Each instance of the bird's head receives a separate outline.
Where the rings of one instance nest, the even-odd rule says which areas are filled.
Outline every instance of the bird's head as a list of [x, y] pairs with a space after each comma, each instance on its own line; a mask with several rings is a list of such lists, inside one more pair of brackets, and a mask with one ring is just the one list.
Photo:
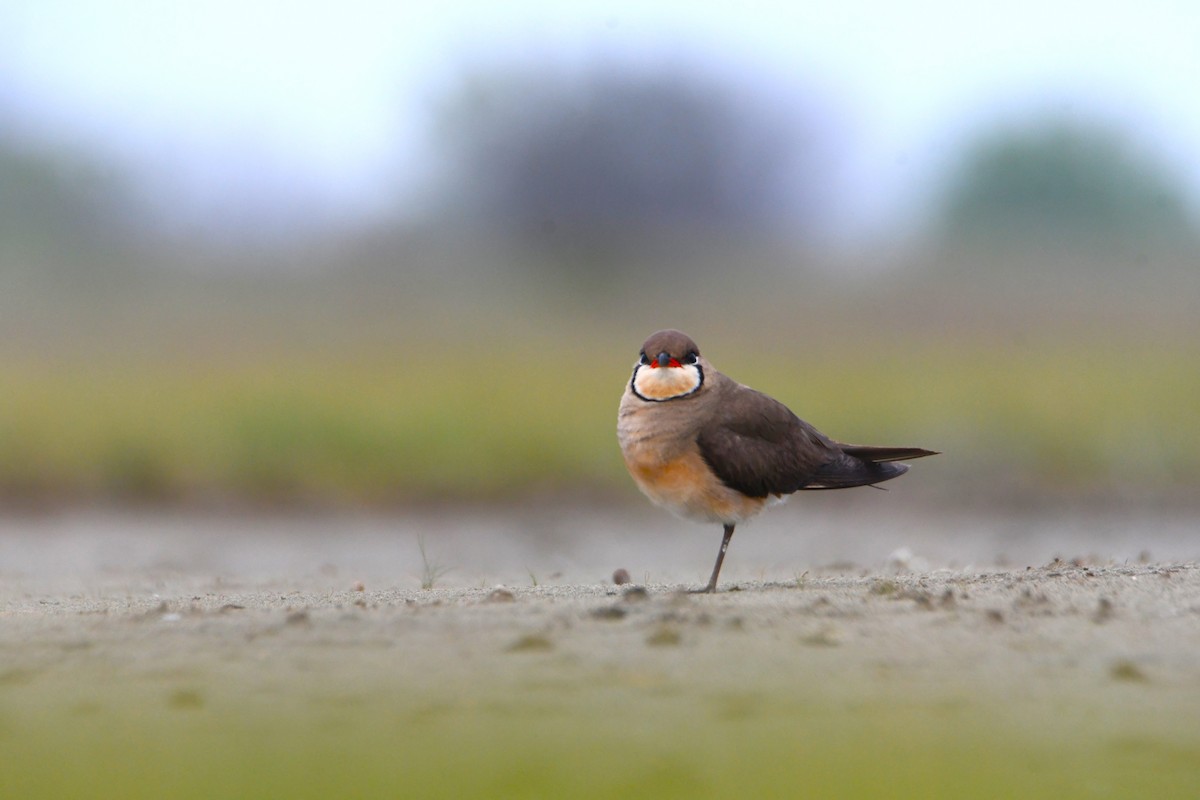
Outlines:
[[668, 329], [655, 332], [644, 343], [634, 368], [630, 386], [634, 394], [647, 402], [661, 402], [691, 396], [702, 389], [704, 382], [704, 364], [695, 341], [678, 330]]

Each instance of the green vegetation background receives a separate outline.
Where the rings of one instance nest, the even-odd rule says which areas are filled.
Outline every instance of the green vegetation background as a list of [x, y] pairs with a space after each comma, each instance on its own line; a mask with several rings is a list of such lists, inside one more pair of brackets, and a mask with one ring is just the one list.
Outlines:
[[709, 271], [702, 282], [652, 282], [653, 290], [568, 290], [503, 279], [458, 287], [418, 281], [173, 279], [109, 286], [80, 298], [8, 305], [0, 359], [0, 488], [9, 498], [37, 503], [63, 502], [396, 504], [453, 499], [483, 502], [573, 491], [636, 500], [621, 466], [614, 435], [616, 406], [642, 339], [657, 327], [684, 327], [720, 370], [778, 398], [831, 436], [847, 441], [925, 446], [946, 454], [929, 465], [928, 491], [965, 499], [1019, 493], [1113, 496], [1185, 494], [1200, 463], [1200, 337], [1187, 293], [1046, 287], [1039, 295], [931, 278], [856, 287], [749, 273], [746, 278]]

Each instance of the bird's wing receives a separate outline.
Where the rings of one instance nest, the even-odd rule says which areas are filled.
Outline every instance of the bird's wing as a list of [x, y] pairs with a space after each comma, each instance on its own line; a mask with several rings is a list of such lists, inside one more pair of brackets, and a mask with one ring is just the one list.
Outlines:
[[750, 497], [789, 494], [805, 487], [822, 467], [841, 455], [836, 445], [812, 426], [798, 418], [783, 404], [747, 387], [737, 385], [723, 398], [716, 418], [702, 429], [697, 439], [701, 454], [707, 464], [725, 485]]

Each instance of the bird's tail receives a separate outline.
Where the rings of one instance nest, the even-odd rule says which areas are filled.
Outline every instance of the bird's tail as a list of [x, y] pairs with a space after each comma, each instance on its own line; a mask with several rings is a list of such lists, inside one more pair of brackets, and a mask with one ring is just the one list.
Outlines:
[[905, 447], [888, 447], [839, 444], [840, 449], [848, 455], [872, 463], [877, 463], [910, 460], [940, 454], [936, 451], [932, 451], [919, 448]]
[[908, 465], [892, 462], [913, 459], [939, 454], [935, 451], [917, 448], [862, 446], [838, 444], [842, 452], [818, 469], [809, 484], [800, 488], [809, 490], [849, 488], [880, 483], [899, 476], [908, 471]]

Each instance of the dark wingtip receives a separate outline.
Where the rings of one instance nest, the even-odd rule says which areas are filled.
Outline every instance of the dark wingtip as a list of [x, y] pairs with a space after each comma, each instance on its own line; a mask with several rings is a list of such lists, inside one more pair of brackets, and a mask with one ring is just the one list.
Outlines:
[[871, 461], [845, 453], [822, 466], [813, 476], [810, 482], [801, 488], [806, 490], [839, 489], [875, 485], [903, 475], [910, 469], [910, 465], [885, 461]]

